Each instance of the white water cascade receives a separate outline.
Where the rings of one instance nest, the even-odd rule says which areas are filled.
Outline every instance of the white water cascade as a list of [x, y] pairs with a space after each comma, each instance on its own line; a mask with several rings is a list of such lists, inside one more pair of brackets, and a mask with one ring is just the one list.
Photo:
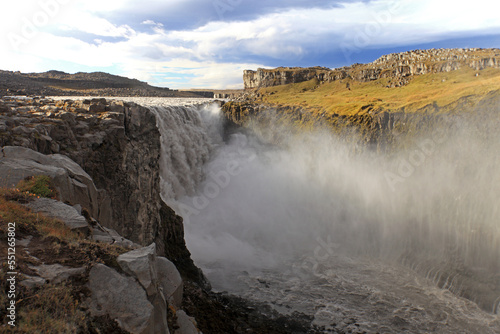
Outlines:
[[288, 138], [284, 146], [272, 146], [252, 136], [237, 132], [224, 144], [219, 109], [215, 104], [179, 106], [160, 105], [150, 102], [149, 106], [155, 111], [162, 138], [162, 196], [184, 219], [187, 246], [198, 266], [202, 268], [216, 290], [225, 291], [267, 303], [282, 313], [302, 312], [314, 317], [314, 323], [328, 332], [378, 333], [500, 333], [498, 309], [500, 290], [500, 160], [498, 153], [500, 135], [494, 126], [457, 125], [455, 135], [445, 138], [435, 134], [415, 139], [414, 149], [389, 156], [382, 156], [369, 151], [354, 154], [350, 146], [324, 130]]

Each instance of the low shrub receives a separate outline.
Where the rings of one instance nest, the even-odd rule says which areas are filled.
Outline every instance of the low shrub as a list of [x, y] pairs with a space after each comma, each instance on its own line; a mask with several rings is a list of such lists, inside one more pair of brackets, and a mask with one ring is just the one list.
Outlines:
[[19, 182], [16, 187], [20, 191], [29, 193], [37, 196], [49, 198], [57, 199], [57, 192], [50, 177], [46, 175], [37, 175], [35, 176], [31, 176], [27, 177]]

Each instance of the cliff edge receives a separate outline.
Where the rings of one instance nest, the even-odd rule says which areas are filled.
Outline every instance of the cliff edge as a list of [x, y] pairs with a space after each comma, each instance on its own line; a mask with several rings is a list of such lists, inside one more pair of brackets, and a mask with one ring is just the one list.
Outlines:
[[488, 67], [500, 68], [500, 49], [485, 49], [469, 48], [467, 49], [441, 49], [417, 50], [400, 53], [385, 55], [369, 64], [354, 64], [350, 66], [334, 69], [319, 67], [304, 68], [296, 67], [281, 67], [274, 69], [245, 70], [243, 76], [244, 85], [245, 89], [263, 88], [302, 82], [316, 79], [321, 83], [337, 81], [348, 79], [360, 82], [372, 81], [383, 78], [390, 79], [387, 87], [398, 87], [406, 85], [414, 76], [432, 73], [448, 72], [465, 67], [469, 67], [475, 70], [481, 70]]

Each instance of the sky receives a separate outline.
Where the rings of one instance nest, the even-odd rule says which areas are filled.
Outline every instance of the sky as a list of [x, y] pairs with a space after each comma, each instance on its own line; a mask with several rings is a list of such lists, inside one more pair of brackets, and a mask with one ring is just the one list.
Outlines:
[[233, 89], [243, 88], [242, 74], [244, 69], [271, 68], [282, 66], [322, 66], [332, 68], [370, 62], [385, 54], [418, 49], [468, 47], [500, 47], [500, 2], [488, 0], [462, 1], [440, 0], [273, 0], [22, 0], [3, 3], [0, 15], [0, 69], [25, 72], [64, 71], [69, 73], [101, 71], [138, 79], [154, 85], [176, 89], [196, 88]]

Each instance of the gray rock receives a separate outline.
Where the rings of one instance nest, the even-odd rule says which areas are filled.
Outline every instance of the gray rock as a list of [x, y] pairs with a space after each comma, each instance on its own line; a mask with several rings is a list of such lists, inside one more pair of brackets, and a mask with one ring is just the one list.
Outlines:
[[[4, 176], [0, 180], [0, 186], [5, 187], [15, 187], [17, 183], [26, 177], [41, 174], [50, 176], [55, 180], [62, 181], [62, 180], [66, 181], [66, 174], [63, 169], [52, 166], [43, 165], [36, 161], [30, 159], [14, 158], [10, 158], [4, 151], [2, 156], [0, 156], [0, 173]], [[25, 148], [18, 147], [19, 150], [29, 150]]]
[[72, 126], [74, 126], [76, 123], [76, 117], [74, 113], [68, 112], [61, 112], [59, 115], [60, 118], [65, 121]]
[[120, 327], [127, 331], [136, 334], [154, 333], [153, 315], [154, 309], [153, 305], [148, 301], [145, 291], [132, 277], [127, 277], [120, 274], [114, 270], [102, 264], [96, 264], [91, 270], [89, 276], [89, 288], [91, 292], [90, 307], [91, 315], [96, 316], [109, 315], [112, 319], [116, 320]]
[[[89, 105], [88, 110], [91, 113], [96, 113], [105, 112], [106, 110], [106, 104], [100, 103], [101, 102]], [[93, 101], [92, 103], [94, 103]]]
[[165, 296], [169, 304], [173, 305], [177, 308], [180, 308], [182, 304], [183, 292], [183, 282], [181, 277], [177, 269], [173, 263], [167, 259], [163, 257], [157, 257], [156, 263], [157, 267], [157, 273], [159, 284], [162, 288]]
[[98, 146], [102, 144], [104, 141], [106, 136], [106, 132], [102, 131], [101, 132], [93, 133], [92, 134], [88, 133], [82, 136], [86, 139], [85, 140], [92, 148], [92, 145]]
[[47, 282], [44, 278], [36, 276], [23, 275], [27, 278], [19, 282], [19, 284], [22, 286], [23, 286], [28, 289], [33, 289], [41, 286], [47, 283]]
[[199, 332], [197, 328], [195, 319], [191, 317], [190, 317], [182, 310], [180, 310], [176, 312], [177, 320], [177, 324], [180, 328], [176, 330], [174, 334], [199, 334]]
[[0, 174], [6, 176], [0, 179], [0, 186], [7, 187], [13, 187], [21, 180], [28, 176], [41, 175], [47, 175], [51, 177], [60, 195], [62, 201], [67, 201], [73, 204], [79, 204], [83, 207], [88, 209], [92, 216], [99, 217], [99, 195], [91, 177], [76, 163], [68, 157], [59, 154], [49, 155], [45, 155], [26, 148], [15, 146], [7, 146], [2, 148], [0, 156]]
[[129, 249], [136, 249], [142, 247], [125, 238], [118, 234], [115, 230], [104, 227], [96, 223], [96, 227], [91, 229], [92, 235], [92, 240], [96, 241], [109, 244], [113, 244]]
[[73, 204], [73, 209], [74, 207], [76, 211], [80, 214], [82, 214], [82, 206], [79, 204], [75, 204], [74, 206]]
[[153, 315], [154, 319], [154, 327], [155, 333], [164, 333], [169, 334], [167, 319], [167, 306], [164, 294], [160, 292], [155, 295], [149, 299], [153, 305], [154, 309]]
[[128, 274], [136, 278], [146, 290], [149, 297], [157, 293], [157, 289], [156, 284], [157, 280], [156, 259], [156, 246], [154, 242], [151, 245], [122, 254], [116, 259], [122, 269]]
[[36, 271], [39, 276], [51, 283], [57, 284], [70, 278], [70, 277], [83, 274], [85, 271], [85, 267], [76, 268], [72, 268], [63, 266], [59, 264], [47, 265], [44, 264], [39, 266], [29, 266], [32, 270]]
[[80, 231], [86, 233], [90, 230], [87, 222], [85, 218], [77, 212], [77, 210], [73, 207], [56, 200], [45, 198], [41, 198], [29, 203], [25, 205], [29, 208], [34, 212], [41, 213], [49, 217], [58, 219], [62, 221], [71, 229]]
[[33, 237], [34, 236], [28, 236], [28, 237], [16, 241], [16, 245], [19, 246], [24, 247], [28, 247], [28, 246], [31, 241]]
[[165, 297], [161, 289], [158, 288], [156, 261], [156, 245], [154, 243], [149, 246], [134, 250], [119, 256], [116, 260], [124, 271], [124, 272], [136, 278], [146, 291], [149, 301], [154, 305], [153, 320], [155, 333], [168, 333], [168, 326], [166, 321], [167, 311], [167, 305]]
[[17, 135], [24, 135], [26, 136], [32, 133], [33, 131], [32, 129], [24, 127], [25, 126], [19, 126], [12, 129], [12, 132]]

